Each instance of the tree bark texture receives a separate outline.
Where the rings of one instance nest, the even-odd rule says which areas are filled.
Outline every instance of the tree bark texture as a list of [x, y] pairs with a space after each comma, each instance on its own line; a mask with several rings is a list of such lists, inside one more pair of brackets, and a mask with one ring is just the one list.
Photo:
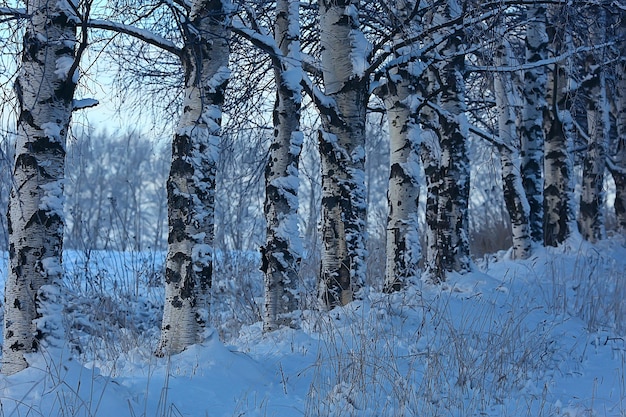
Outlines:
[[[468, 125], [465, 113], [465, 85], [463, 77], [465, 62], [463, 51], [465, 44], [465, 35], [462, 27], [456, 25], [452, 33], [446, 33], [445, 40], [437, 50], [437, 54], [442, 60], [435, 60], [433, 69], [440, 92], [438, 97], [440, 107], [438, 129], [440, 151], [439, 170], [439, 184], [435, 233], [437, 245], [430, 247], [436, 251], [432, 257], [434, 264], [428, 265], [435, 281], [444, 281], [447, 273], [452, 271], [467, 272], [470, 266], [468, 226], [469, 184], [469, 162], [467, 150]], [[462, 13], [461, 4], [455, 0], [448, 0], [437, 8], [432, 24], [437, 25], [460, 17]]]
[[[604, 174], [606, 166], [606, 159], [610, 128], [609, 109], [606, 87], [606, 74], [604, 62], [605, 58], [601, 50], [587, 54], [585, 65], [586, 75], [582, 85], [587, 107], [588, 147], [583, 162], [583, 176], [578, 218], [578, 228], [584, 239], [594, 242], [604, 237], [604, 215], [603, 211], [604, 201]], [[606, 22], [605, 10], [599, 6], [593, 6], [590, 18], [590, 39], [594, 45], [601, 44], [605, 42]]]
[[324, 304], [330, 308], [348, 303], [353, 300], [354, 293], [365, 280], [365, 264], [366, 201], [364, 168], [365, 162], [365, 131], [367, 88], [367, 80], [363, 78], [365, 63], [364, 49], [365, 39], [359, 28], [357, 1], [320, 1], [320, 38], [322, 50], [323, 81], [326, 95], [333, 101], [333, 106], [321, 115], [322, 129], [319, 136], [319, 145], [322, 169], [322, 254], [320, 278], [320, 296]]
[[276, 5], [275, 40], [285, 58], [280, 65], [275, 64], [274, 69], [277, 91], [273, 115], [274, 125], [274, 140], [270, 146], [269, 157], [265, 170], [266, 190], [264, 209], [267, 223], [266, 245], [262, 248], [262, 269], [265, 275], [265, 297], [264, 330], [271, 331], [282, 325], [296, 326], [297, 321], [293, 314], [298, 306], [298, 283], [302, 246], [298, 228], [298, 212], [299, 158], [302, 146], [303, 137], [300, 127], [301, 87], [301, 69], [299, 45], [299, 3], [293, 0], [277, 0]]
[[395, 291], [401, 289], [408, 279], [418, 276], [421, 253], [418, 226], [418, 209], [420, 185], [419, 162], [419, 153], [420, 141], [419, 132], [416, 126], [416, 115], [411, 109], [408, 100], [412, 87], [410, 81], [404, 80], [394, 86], [395, 94], [388, 98], [387, 112], [389, 121], [390, 153], [390, 173], [388, 191], [388, 213], [386, 243], [386, 262], [385, 291]]
[[573, 197], [571, 188], [572, 168], [569, 152], [569, 146], [571, 130], [571, 116], [567, 110], [560, 110], [558, 104], [559, 88], [563, 81], [562, 70], [559, 66], [555, 65], [550, 76], [548, 100], [550, 104], [544, 115], [544, 130], [546, 134], [544, 146], [544, 242], [545, 246], [557, 246], [565, 241], [571, 232], [572, 211], [570, 205]]
[[[621, 52], [619, 60], [616, 66], [616, 84], [614, 100], [615, 100], [615, 116], [617, 131], [617, 138], [611, 155], [613, 164], [611, 171], [616, 187], [616, 192], [614, 208], [618, 226], [622, 231], [626, 231], [626, 42], [623, 41], [619, 51]], [[626, 22], [622, 21], [620, 27], [619, 35], [626, 40]]]
[[[416, 74], [417, 66], [406, 58], [416, 46], [411, 44], [403, 46], [404, 40], [401, 32], [396, 38], [398, 45], [394, 55], [399, 64], [389, 70], [385, 100], [389, 129], [390, 153], [390, 170], [388, 188], [388, 212], [386, 242], [386, 266], [384, 290], [388, 292], [400, 290], [410, 278], [415, 278], [419, 273], [419, 264], [421, 257], [421, 248], [418, 227], [418, 210], [420, 186], [420, 154], [421, 139], [415, 95], [420, 74]], [[399, 2], [396, 6], [395, 15], [405, 22], [414, 6], [414, 2]]]
[[[501, 148], [501, 155], [503, 190], [505, 203], [511, 222], [513, 248], [511, 255], [513, 259], [525, 259], [529, 257], [531, 249], [531, 241], [529, 219], [530, 208], [526, 196], [522, 182], [521, 171], [521, 159], [519, 153], [519, 140], [516, 123], [517, 116], [514, 107], [516, 100], [514, 96], [517, 88], [513, 81], [513, 74], [506, 72], [494, 74], [494, 87], [498, 119], [498, 130], [500, 139], [506, 146]], [[494, 62], [496, 66], [510, 66], [512, 61], [510, 44], [503, 38], [495, 53]]]
[[213, 271], [213, 256], [215, 193], [215, 179], [219, 150], [221, 117], [225, 91], [229, 76], [228, 65], [228, 4], [223, 0], [197, 0], [192, 6], [188, 23], [184, 28], [185, 43], [182, 56], [182, 66], [185, 77], [185, 91], [182, 115], [172, 142], [172, 160], [169, 177], [167, 182], [169, 231], [165, 281], [165, 301], [161, 337], [156, 353], [161, 356], [180, 352], [190, 345], [200, 342], [208, 320], [210, 291]]
[[[543, 165], [544, 143], [543, 116], [547, 108], [546, 96], [547, 80], [546, 67], [540, 66], [525, 70], [523, 76], [523, 104], [521, 130], [522, 146], [522, 164], [521, 168], [524, 188], [530, 209], [529, 218], [532, 240], [543, 243]], [[546, 30], [546, 6], [537, 3], [528, 7], [528, 21], [525, 40], [526, 60], [527, 65], [547, 59], [547, 48], [549, 40]]]
[[[544, 245], [549, 246], [557, 246], [565, 241], [575, 227], [573, 211], [571, 205], [574, 200], [572, 182], [573, 165], [570, 155], [572, 136], [572, 116], [568, 107], [568, 93], [566, 89], [568, 76], [565, 65], [557, 63], [549, 67], [546, 98], [548, 105], [545, 110], [543, 119], [545, 139], [544, 144]], [[551, 23], [547, 31], [550, 35], [550, 54], [556, 56], [562, 53], [572, 42], [568, 42], [569, 34], [564, 22], [559, 20], [564, 6], [554, 5], [548, 9], [548, 19]]]
[[[440, 165], [441, 155], [439, 118], [436, 111], [427, 106], [421, 106], [419, 118], [421, 130], [420, 134], [422, 141], [420, 149], [420, 156], [425, 175], [426, 189], [425, 224], [425, 236], [426, 240], [425, 263], [427, 270], [432, 270], [438, 250], [437, 234], [438, 224], [437, 225], [439, 192], [441, 185], [441, 174]], [[427, 69], [417, 85], [420, 90], [421, 96], [425, 99], [432, 97], [437, 87], [437, 81], [434, 73], [431, 69]]]
[[51, 2], [31, 0], [26, 3], [26, 10], [30, 17], [26, 20], [21, 65], [15, 85], [19, 113], [17, 124], [16, 147], [13, 171], [13, 180], [8, 210], [9, 248], [10, 267], [5, 290], [4, 334], [2, 368], [3, 374], [11, 374], [28, 367], [24, 354], [36, 350], [40, 339], [55, 331], [56, 320], [41, 320], [48, 287], [57, 285], [62, 277], [63, 191], [65, 144], [71, 117], [73, 99], [78, 73], [75, 62], [76, 28], [71, 10], [65, 2]]

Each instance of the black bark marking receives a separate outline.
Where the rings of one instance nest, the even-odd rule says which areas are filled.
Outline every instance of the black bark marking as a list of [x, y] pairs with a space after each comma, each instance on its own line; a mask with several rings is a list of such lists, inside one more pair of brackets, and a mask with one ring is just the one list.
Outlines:
[[56, 213], [45, 210], [40, 209], [33, 214], [28, 220], [23, 228], [27, 229], [36, 225], [42, 225], [49, 230], [53, 225], [62, 223], [60, 216]]
[[54, 138], [51, 138], [47, 136], [36, 136], [33, 141], [28, 143], [28, 150], [32, 153], [38, 154], [47, 153], [51, 153], [54, 155], [63, 156], [65, 155], [65, 151], [62, 143]]
[[10, 349], [13, 351], [17, 352], [19, 351], [23, 351], [25, 345], [18, 340], [19, 341], [16, 341], [12, 344], [10, 345]]

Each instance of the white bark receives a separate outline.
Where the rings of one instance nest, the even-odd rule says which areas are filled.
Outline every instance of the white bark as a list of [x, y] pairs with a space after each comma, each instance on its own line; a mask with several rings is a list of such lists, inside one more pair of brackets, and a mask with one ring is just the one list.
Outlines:
[[[587, 102], [588, 147], [583, 164], [583, 173], [578, 222], [579, 229], [584, 239], [594, 242], [603, 237], [605, 233], [603, 209], [604, 201], [604, 175], [606, 164], [606, 151], [608, 143], [610, 129], [609, 110], [606, 87], [606, 74], [603, 54], [600, 52], [588, 54], [585, 67], [587, 74], [583, 87]], [[594, 22], [590, 28], [592, 44], [601, 44], [605, 42], [606, 22], [606, 15], [604, 9], [600, 7], [592, 7]]]
[[2, 372], [10, 375], [28, 366], [23, 354], [36, 350], [40, 338], [57, 330], [46, 326], [54, 325], [55, 321], [41, 321], [44, 327], [36, 325], [36, 318], [42, 314], [48, 285], [58, 285], [62, 275], [63, 189], [65, 142], [70, 122], [73, 96], [78, 75], [75, 62], [76, 28], [70, 11], [64, 7], [64, 2], [27, 1], [27, 11], [31, 16], [26, 22], [21, 67], [15, 86], [19, 109], [13, 177], [8, 213], [10, 268], [5, 290], [4, 340], [3, 345]]
[[357, 1], [320, 1], [320, 38], [322, 49], [322, 64], [325, 93], [334, 100], [335, 106], [322, 110], [322, 130], [320, 137], [320, 151], [322, 166], [322, 255], [320, 285], [320, 295], [324, 304], [328, 307], [344, 305], [353, 300], [354, 293], [363, 283], [365, 276], [365, 234], [366, 212], [364, 164], [365, 160], [365, 123], [367, 92], [367, 80], [361, 78], [364, 65], [365, 40], [359, 28]]
[[[524, 189], [529, 203], [530, 213], [529, 221], [533, 240], [539, 242], [543, 242], [543, 145], [544, 141], [543, 120], [543, 115], [547, 108], [546, 98], [547, 76], [545, 67], [539, 66], [524, 71], [523, 90], [524, 101], [522, 115], [521, 131], [522, 145], [522, 173]], [[528, 20], [525, 39], [526, 53], [526, 64], [532, 64], [547, 59], [547, 46], [549, 41], [546, 31], [546, 6], [536, 3], [528, 7]]]
[[417, 276], [421, 254], [418, 227], [418, 208], [420, 184], [419, 175], [419, 159], [418, 152], [420, 144], [419, 133], [415, 125], [415, 116], [407, 102], [410, 92], [411, 84], [407, 81], [403, 80], [395, 85], [396, 93], [388, 99], [387, 111], [389, 122], [390, 154], [390, 172], [388, 194], [388, 214], [386, 244], [386, 264], [385, 287], [386, 291], [399, 290], [408, 279]]
[[551, 109], [544, 114], [544, 123], [546, 135], [544, 146], [545, 153], [544, 160], [544, 244], [548, 246], [557, 246], [565, 241], [571, 232], [570, 223], [572, 219], [572, 215], [569, 203], [571, 196], [571, 184], [572, 168], [569, 156], [569, 145], [571, 130], [568, 125], [571, 120], [571, 116], [567, 110], [561, 111], [552, 96], [558, 88], [559, 80], [557, 67], [550, 76], [552, 87], [548, 96], [549, 101], [553, 102]]
[[[421, 249], [418, 228], [418, 207], [420, 187], [420, 168], [419, 151], [421, 144], [420, 131], [417, 125], [416, 92], [419, 74], [414, 74], [415, 64], [404, 57], [412, 53], [412, 45], [396, 48], [395, 57], [401, 64], [391, 69], [387, 85], [387, 93], [385, 99], [389, 129], [390, 153], [390, 172], [388, 190], [388, 213], [386, 243], [386, 267], [384, 288], [387, 292], [400, 290], [408, 279], [416, 277], [419, 272], [419, 264], [421, 257]], [[405, 21], [414, 6], [413, 2], [398, 2], [394, 11], [398, 19]], [[403, 37], [400, 33], [395, 40], [400, 44], [404, 43]]]
[[[435, 281], [445, 280], [446, 273], [451, 271], [468, 272], [470, 267], [468, 225], [469, 183], [469, 161], [467, 151], [468, 124], [465, 112], [465, 85], [463, 77], [465, 58], [463, 53], [465, 37], [462, 27], [456, 27], [452, 33], [445, 33], [445, 40], [436, 52], [443, 59], [435, 63], [434, 68], [441, 92], [439, 96], [439, 104], [443, 112], [439, 113], [440, 169], [440, 182], [437, 206], [436, 237], [435, 254], [428, 256], [435, 261], [429, 267]], [[432, 24], [437, 25], [460, 17], [462, 12], [461, 4], [455, 0], [448, 0], [436, 8]]]
[[182, 115], [172, 143], [172, 162], [168, 184], [168, 210], [169, 230], [166, 266], [165, 301], [160, 343], [156, 353], [162, 355], [178, 353], [190, 345], [200, 342], [208, 319], [210, 290], [213, 268], [215, 181], [220, 135], [221, 110], [228, 77], [228, 5], [226, 1], [196, 0], [191, 9], [182, 58], [182, 66], [185, 73], [185, 92]]
[[285, 59], [275, 61], [274, 69], [277, 91], [274, 109], [274, 140], [270, 147], [269, 157], [265, 172], [266, 185], [265, 212], [267, 224], [267, 235], [266, 244], [262, 251], [262, 269], [265, 275], [265, 297], [264, 330], [270, 331], [281, 325], [297, 326], [297, 321], [293, 314], [298, 306], [298, 295], [297, 288], [302, 247], [298, 229], [298, 194], [299, 176], [298, 167], [303, 138], [299, 121], [301, 101], [301, 72], [299, 34], [299, 3], [295, 0], [277, 0], [276, 5], [275, 40]]
[[[521, 159], [518, 151], [519, 145], [516, 122], [515, 103], [519, 101], [514, 96], [517, 88], [512, 79], [512, 73], [503, 73], [494, 74], [494, 87], [498, 119], [498, 128], [500, 140], [508, 146], [500, 147], [504, 199], [511, 221], [513, 247], [511, 255], [513, 259], [526, 259], [530, 255], [531, 243], [529, 220], [530, 208], [523, 187], [521, 175]], [[503, 38], [496, 51], [494, 60], [495, 66], [510, 66], [512, 60], [510, 44]]]
[[[557, 246], [565, 241], [572, 231], [573, 214], [570, 204], [573, 199], [573, 195], [571, 183], [573, 169], [569, 154], [572, 124], [572, 118], [568, 109], [561, 109], [559, 105], [564, 99], [567, 76], [565, 69], [561, 64], [554, 64], [549, 73], [547, 94], [546, 98], [548, 105], [543, 116], [545, 138], [544, 147], [544, 244], [548, 246]], [[556, 40], [564, 36], [564, 31], [561, 27], [555, 26], [554, 30], [559, 32], [552, 46], [554, 55], [558, 55], [562, 46], [560, 42]], [[559, 13], [559, 7], [555, 6], [551, 13]]]

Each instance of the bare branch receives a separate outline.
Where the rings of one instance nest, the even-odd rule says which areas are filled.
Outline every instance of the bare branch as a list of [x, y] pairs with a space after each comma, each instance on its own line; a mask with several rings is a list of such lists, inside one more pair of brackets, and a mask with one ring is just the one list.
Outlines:
[[598, 45], [583, 47], [579, 47], [575, 49], [554, 57], [530, 63], [512, 66], [477, 66], [467, 65], [466, 67], [467, 71], [478, 72], [514, 72], [537, 68], [559, 63], [563, 62], [574, 55], [580, 53], [601, 49], [615, 45], [615, 42], [608, 42]]
[[113, 32], [130, 36], [136, 38], [156, 47], [171, 53], [179, 57], [182, 55], [182, 50], [172, 42], [158, 35], [144, 29], [143, 29], [129, 25], [103, 20], [94, 19], [87, 22], [87, 26], [91, 28], [107, 30]]
[[3, 22], [11, 20], [22, 19], [30, 18], [32, 16], [27, 13], [25, 9], [20, 9], [5, 7], [0, 7], [0, 16], [5, 16], [8, 18], [0, 20], [0, 22]]

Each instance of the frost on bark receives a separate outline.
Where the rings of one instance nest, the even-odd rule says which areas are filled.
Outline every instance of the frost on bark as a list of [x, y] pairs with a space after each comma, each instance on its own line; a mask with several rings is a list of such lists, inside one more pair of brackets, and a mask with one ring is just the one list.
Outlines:
[[[604, 233], [604, 217], [603, 212], [604, 194], [603, 189], [606, 164], [606, 156], [610, 129], [609, 110], [606, 87], [606, 74], [602, 50], [588, 54], [585, 61], [586, 77], [582, 84], [583, 93], [586, 101], [587, 111], [588, 139], [587, 150], [583, 163], [583, 172], [578, 221], [579, 230], [584, 239], [594, 242], [603, 237]], [[590, 28], [591, 34], [590, 38], [593, 44], [601, 44], [605, 42], [606, 18], [604, 9], [598, 5], [591, 8], [593, 17]]]
[[183, 111], [172, 144], [172, 162], [167, 183], [169, 228], [165, 280], [165, 303], [160, 342], [156, 354], [161, 355], [175, 354], [200, 341], [208, 319], [210, 292], [213, 268], [215, 181], [220, 135], [220, 124], [225, 91], [229, 75], [228, 66], [228, 3], [218, 0], [198, 0], [192, 5], [188, 22], [184, 29], [185, 43], [181, 57], [185, 80]]
[[[532, 239], [537, 242], [543, 242], [543, 163], [544, 143], [543, 116], [547, 108], [546, 96], [547, 80], [546, 68], [542, 66], [526, 69], [523, 74], [523, 99], [522, 121], [520, 130], [522, 141], [522, 173], [524, 189], [529, 203], [529, 220]], [[528, 7], [528, 20], [525, 39], [526, 63], [531, 64], [547, 59], [547, 46], [549, 41], [546, 29], [546, 6], [536, 3]]]
[[[467, 149], [468, 125], [465, 112], [465, 85], [463, 77], [465, 62], [463, 51], [465, 44], [465, 35], [461, 26], [454, 26], [452, 31], [446, 29], [445, 39], [436, 51], [438, 58], [432, 66], [439, 90], [438, 103], [441, 109], [438, 113], [439, 161], [439, 175], [437, 209], [434, 233], [436, 242], [428, 247], [436, 252], [428, 255], [430, 261], [428, 267], [433, 276], [434, 281], [444, 281], [447, 273], [452, 271], [467, 272], [470, 266], [468, 230], [469, 178], [469, 163]], [[460, 4], [455, 0], [448, 0], [438, 7], [431, 24], [436, 25], [459, 18], [462, 12]]]
[[[529, 221], [529, 215], [530, 209], [522, 183], [521, 172], [521, 161], [518, 149], [519, 145], [516, 122], [517, 117], [514, 106], [517, 101], [515, 95], [517, 88], [514, 82], [512, 72], [502, 72], [494, 74], [494, 87], [498, 119], [498, 130], [500, 139], [506, 146], [500, 147], [502, 169], [503, 191], [505, 204], [510, 217], [512, 233], [512, 240], [513, 246], [511, 255], [513, 259], [526, 259], [530, 255], [531, 247], [531, 241]], [[512, 54], [510, 46], [504, 38], [495, 52], [494, 62], [496, 66], [511, 66]]]
[[12, 374], [28, 367], [23, 354], [36, 350], [41, 338], [54, 331], [54, 321], [36, 320], [41, 316], [48, 290], [57, 285], [62, 276], [63, 190], [65, 143], [71, 117], [73, 98], [78, 74], [75, 62], [76, 28], [71, 10], [65, 2], [31, 0], [26, 3], [26, 11], [30, 16], [25, 22], [21, 66], [15, 85], [18, 107], [16, 146], [13, 173], [13, 185], [9, 199], [8, 217], [10, 266], [5, 291], [4, 332], [2, 370], [3, 374]]
[[[408, 61], [405, 57], [412, 53], [412, 45], [404, 46], [402, 36], [397, 36], [396, 40], [400, 46], [395, 50], [395, 59], [400, 63], [390, 69], [384, 96], [389, 127], [390, 155], [390, 172], [388, 188], [388, 212], [386, 242], [386, 266], [384, 290], [388, 292], [400, 290], [408, 279], [418, 276], [421, 251], [418, 228], [418, 207], [420, 187], [420, 166], [419, 151], [421, 143], [417, 120], [416, 97], [419, 67], [416, 63]], [[404, 21], [414, 6], [413, 2], [398, 2], [395, 12], [398, 17]]]
[[274, 140], [270, 146], [269, 157], [265, 170], [266, 192], [264, 208], [267, 224], [267, 233], [266, 244], [262, 249], [262, 269], [265, 275], [265, 301], [264, 330], [271, 331], [282, 325], [297, 326], [293, 312], [298, 308], [298, 295], [297, 288], [302, 247], [298, 229], [298, 192], [299, 178], [298, 167], [303, 138], [300, 128], [301, 87], [300, 82], [302, 78], [299, 51], [299, 6], [296, 0], [277, 0], [276, 5], [275, 40], [285, 59], [281, 61], [275, 61], [274, 72], [277, 88], [273, 117], [274, 125]]
[[322, 254], [320, 278], [320, 296], [324, 304], [330, 308], [348, 303], [353, 300], [354, 293], [365, 280], [365, 239], [366, 209], [364, 168], [365, 160], [365, 129], [367, 90], [367, 81], [364, 77], [367, 43], [359, 27], [357, 1], [331, 1], [325, 0], [320, 2], [320, 38], [322, 53], [323, 82], [326, 95], [334, 102], [330, 107], [321, 109], [322, 130], [319, 136], [319, 145], [322, 169]]
[[[616, 143], [613, 147], [612, 158], [611, 171], [616, 187], [616, 193], [614, 207], [618, 226], [622, 231], [626, 231], [626, 42], [622, 41], [620, 58], [616, 66], [615, 108], [615, 116], [617, 131], [617, 138]], [[626, 39], [626, 28], [622, 20], [620, 33], [622, 39]]]

